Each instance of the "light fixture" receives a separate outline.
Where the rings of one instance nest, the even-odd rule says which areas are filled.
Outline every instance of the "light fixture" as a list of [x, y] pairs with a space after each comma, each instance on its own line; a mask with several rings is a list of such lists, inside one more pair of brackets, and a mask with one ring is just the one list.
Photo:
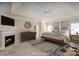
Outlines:
[[52, 15], [53, 13], [51, 9], [48, 9], [44, 11], [44, 14], [47, 15]]

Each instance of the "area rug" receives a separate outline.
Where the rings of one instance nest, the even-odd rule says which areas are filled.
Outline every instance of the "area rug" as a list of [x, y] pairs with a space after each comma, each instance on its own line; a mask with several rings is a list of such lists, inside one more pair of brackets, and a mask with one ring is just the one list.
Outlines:
[[47, 41], [37, 40], [33, 40], [28, 42], [31, 44], [33, 44], [31, 45], [35, 47], [34, 48], [38, 49], [45, 53], [49, 53], [50, 56], [51, 52], [53, 53], [53, 52], [57, 50], [55, 49], [59, 49], [57, 48], [61, 46], [58, 45]]

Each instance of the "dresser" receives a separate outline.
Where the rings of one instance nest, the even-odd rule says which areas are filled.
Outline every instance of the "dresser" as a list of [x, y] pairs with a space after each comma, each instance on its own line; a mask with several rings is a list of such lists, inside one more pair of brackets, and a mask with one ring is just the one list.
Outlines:
[[21, 42], [24, 42], [28, 40], [35, 40], [36, 38], [36, 32], [21, 32], [20, 34], [21, 40]]

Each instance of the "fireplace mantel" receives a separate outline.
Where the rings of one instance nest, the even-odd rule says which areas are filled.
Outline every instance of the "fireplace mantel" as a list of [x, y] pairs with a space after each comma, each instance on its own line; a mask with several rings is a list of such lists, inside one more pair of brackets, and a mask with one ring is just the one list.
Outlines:
[[0, 31], [5, 32], [13, 31], [17, 31], [17, 27], [15, 26], [10, 26], [0, 25]]
[[5, 49], [5, 37], [8, 36], [15, 35], [15, 40], [14, 44], [16, 44], [17, 32], [15, 31], [16, 32], [12, 31], [5, 31], [3, 32], [4, 31], [0, 32], [0, 49]]

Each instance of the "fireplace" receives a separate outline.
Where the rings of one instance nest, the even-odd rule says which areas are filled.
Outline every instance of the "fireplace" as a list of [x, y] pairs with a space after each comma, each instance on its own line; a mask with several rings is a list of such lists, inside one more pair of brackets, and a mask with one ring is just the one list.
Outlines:
[[15, 41], [15, 35], [11, 35], [9, 36], [5, 36], [5, 47], [6, 47], [14, 43]]
[[15, 44], [12, 46], [16, 46], [18, 43], [17, 36], [17, 32], [15, 31], [11, 32], [13, 31], [8, 31], [10, 32], [7, 31], [3, 31], [5, 32], [0, 32], [0, 49], [7, 49], [5, 48], [13, 44]]

